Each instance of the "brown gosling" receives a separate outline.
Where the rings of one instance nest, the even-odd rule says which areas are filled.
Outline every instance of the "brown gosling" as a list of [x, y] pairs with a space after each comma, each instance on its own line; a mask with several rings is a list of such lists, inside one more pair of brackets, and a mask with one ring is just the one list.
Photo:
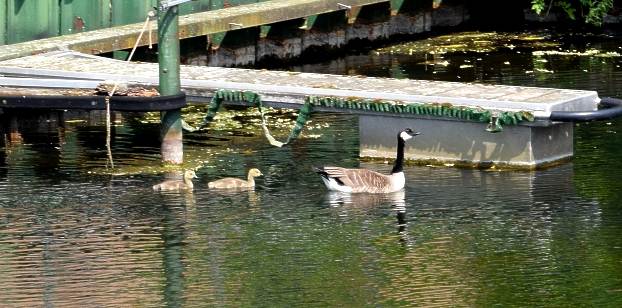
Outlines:
[[224, 189], [245, 188], [254, 188], [255, 184], [254, 178], [258, 176], [262, 176], [263, 175], [257, 168], [253, 168], [249, 170], [247, 179], [246, 181], [241, 179], [228, 177], [214, 181], [208, 183], [208, 188]]
[[184, 190], [193, 191], [193, 186], [192, 179], [197, 177], [193, 170], [188, 170], [184, 172], [183, 180], [168, 180], [161, 183], [153, 186], [153, 190], [158, 191], [165, 191]]

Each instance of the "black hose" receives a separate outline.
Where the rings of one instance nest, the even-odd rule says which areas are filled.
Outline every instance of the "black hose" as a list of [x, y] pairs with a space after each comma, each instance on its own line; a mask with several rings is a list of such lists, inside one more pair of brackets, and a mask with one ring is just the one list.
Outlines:
[[549, 119], [553, 121], [570, 122], [578, 122], [595, 121], [606, 120], [622, 116], [622, 99], [607, 97], [602, 97], [599, 105], [599, 109], [594, 111], [555, 111], [551, 112]]
[[[12, 96], [0, 96], [0, 108], [31, 109], [69, 109], [92, 110], [106, 110], [105, 104], [106, 96], [74, 96], [52, 95], [14, 95]], [[110, 106], [112, 111], [163, 111], [179, 109], [186, 106], [186, 94], [182, 92], [175, 95], [146, 97], [134, 96], [114, 96], [110, 97]]]

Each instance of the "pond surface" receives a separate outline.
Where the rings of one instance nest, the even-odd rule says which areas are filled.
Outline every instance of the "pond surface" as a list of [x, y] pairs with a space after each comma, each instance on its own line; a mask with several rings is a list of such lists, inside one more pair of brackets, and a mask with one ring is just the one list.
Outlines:
[[[407, 186], [403, 192], [382, 196], [330, 194], [310, 168], [314, 165], [333, 164], [390, 172], [391, 166], [378, 163], [363, 163], [358, 160], [357, 118], [350, 116], [327, 114], [315, 115], [299, 140], [282, 149], [269, 146], [262, 135], [256, 111], [233, 111], [221, 113], [209, 132], [185, 134], [186, 167], [198, 168], [194, 193], [154, 193], [150, 186], [164, 180], [164, 171], [159, 165], [158, 125], [150, 117], [126, 114], [114, 132], [113, 150], [117, 168], [112, 176], [106, 169], [105, 130], [100, 121], [68, 121], [63, 129], [51, 124], [23, 130], [21, 136], [4, 135], [0, 159], [0, 306], [57, 307], [249, 306], [270, 307], [311, 306], [455, 307], [526, 306], [571, 307], [580, 306], [615, 307], [622, 306], [622, 190], [618, 187], [622, 181], [622, 124], [620, 120], [576, 125], [574, 161], [554, 168], [531, 172], [505, 172], [417, 166], [406, 166]], [[601, 96], [622, 96], [620, 41], [607, 36], [579, 36], [551, 37], [541, 33], [511, 34], [531, 40], [492, 35], [470, 39], [473, 34], [453, 36], [452, 40], [491, 41], [497, 47], [477, 52], [458, 49], [430, 52], [408, 45], [356, 55], [326, 63], [290, 68], [305, 71], [597, 90]], [[226, 176], [243, 177], [251, 166], [264, 172], [255, 191], [219, 192], [207, 190], [207, 181]], [[291, 112], [272, 111], [269, 120], [278, 139], [284, 139], [295, 117]], [[187, 117], [201, 115], [201, 107], [186, 110]], [[547, 50], [557, 53], [532, 53]]]

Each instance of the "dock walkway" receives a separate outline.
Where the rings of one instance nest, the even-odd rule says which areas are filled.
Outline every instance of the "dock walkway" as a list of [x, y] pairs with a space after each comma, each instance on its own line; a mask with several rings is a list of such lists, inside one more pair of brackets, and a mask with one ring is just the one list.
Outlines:
[[[253, 91], [261, 95], [264, 102], [273, 107], [300, 108], [306, 96], [330, 96], [347, 98], [351, 97], [397, 101], [408, 103], [438, 103], [506, 111], [527, 111], [533, 113], [538, 119], [546, 119], [552, 111], [580, 111], [595, 110], [599, 95], [594, 91], [491, 85], [481, 84], [351, 76], [216, 67], [181, 66], [181, 84], [190, 101], [201, 102], [209, 101], [216, 90], [220, 89]], [[34, 77], [33, 84], [42, 87], [76, 87], [79, 81], [99, 81], [110, 80], [157, 87], [158, 81], [158, 63], [132, 63], [69, 51], [58, 51], [8, 60], [0, 62], [0, 75], [19, 77]], [[10, 85], [10, 79], [0, 79], [0, 85]], [[77, 80], [63, 86], [63, 80]], [[40, 78], [60, 79], [56, 81], [46, 81]]]

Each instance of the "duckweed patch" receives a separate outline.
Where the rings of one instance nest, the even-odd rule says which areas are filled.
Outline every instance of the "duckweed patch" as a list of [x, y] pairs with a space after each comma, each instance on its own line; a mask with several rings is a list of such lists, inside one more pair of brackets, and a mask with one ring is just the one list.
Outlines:
[[478, 32], [464, 32], [434, 37], [425, 40], [415, 41], [403, 44], [381, 48], [375, 50], [375, 54], [399, 54], [403, 55], [426, 54], [438, 55], [442, 54], [460, 52], [470, 52], [485, 53], [495, 51], [502, 48], [507, 48], [511, 49], [527, 47], [530, 48], [550, 48], [559, 46], [559, 42], [550, 41], [549, 36], [537, 33], [518, 33]]

